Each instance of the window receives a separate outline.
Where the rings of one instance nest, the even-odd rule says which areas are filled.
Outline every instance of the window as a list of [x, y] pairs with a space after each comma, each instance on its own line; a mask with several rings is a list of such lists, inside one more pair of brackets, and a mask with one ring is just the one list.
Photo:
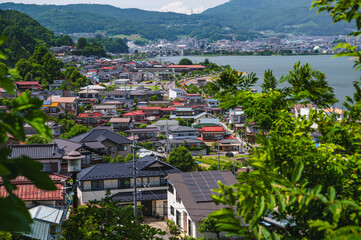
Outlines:
[[161, 178], [160, 179], [160, 186], [167, 186], [167, 179]]
[[172, 206], [170, 206], [170, 213], [173, 217], [174, 215], [174, 207]]
[[168, 191], [172, 194], [174, 194], [174, 189], [172, 184], [168, 184]]
[[45, 172], [58, 172], [58, 163], [54, 162], [56, 163], [43, 163], [43, 167], [42, 171]]
[[130, 187], [130, 179], [119, 179], [118, 182], [118, 188], [121, 189], [129, 189]]
[[182, 226], [180, 225], [181, 223], [181, 213], [178, 211], [176, 211], [176, 223], [178, 226]]
[[176, 194], [176, 201], [180, 203], [181, 203], [181, 199], [177, 191]]
[[192, 229], [193, 231], [192, 226], [192, 222], [189, 218], [188, 221], [188, 235], [191, 236], [192, 236]]
[[102, 180], [98, 180], [94, 181], [91, 181], [91, 190], [104, 190], [104, 181]]
[[118, 147], [118, 151], [127, 151], [127, 146], [125, 145], [119, 145]]
[[87, 164], [91, 164], [91, 155], [85, 155], [85, 157], [86, 158], [82, 159], [82, 164], [87, 165]]

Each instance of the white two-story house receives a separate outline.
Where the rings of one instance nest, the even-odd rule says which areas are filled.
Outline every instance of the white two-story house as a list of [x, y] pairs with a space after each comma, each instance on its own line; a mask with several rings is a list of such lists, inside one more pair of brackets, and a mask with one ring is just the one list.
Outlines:
[[[109, 189], [114, 198], [125, 204], [133, 204], [133, 189], [134, 185], [133, 174], [133, 162], [127, 162], [125, 163], [101, 163], [82, 170], [78, 175], [79, 184], [78, 187], [78, 199], [81, 204], [87, 203], [91, 200], [99, 200], [105, 197], [106, 190]], [[143, 214], [146, 216], [167, 216], [167, 181], [166, 176], [171, 173], [178, 173], [180, 170], [162, 161], [149, 156], [136, 160], [137, 174], [136, 182], [138, 195], [138, 204], [143, 205]]]

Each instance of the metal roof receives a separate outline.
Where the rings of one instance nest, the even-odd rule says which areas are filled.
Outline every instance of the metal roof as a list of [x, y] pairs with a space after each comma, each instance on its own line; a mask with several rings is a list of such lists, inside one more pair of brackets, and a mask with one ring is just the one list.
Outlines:
[[70, 139], [71, 141], [78, 142], [93, 142], [95, 141], [102, 142], [105, 140], [109, 140], [115, 143], [120, 144], [130, 144], [133, 142], [123, 136], [108, 129], [100, 128], [96, 128], [94, 129], [93, 129], [89, 132], [85, 133]]

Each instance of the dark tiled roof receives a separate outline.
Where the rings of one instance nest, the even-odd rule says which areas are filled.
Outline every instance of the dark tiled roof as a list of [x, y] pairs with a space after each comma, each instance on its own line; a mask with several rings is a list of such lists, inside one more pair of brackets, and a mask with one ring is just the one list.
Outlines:
[[91, 131], [80, 135], [70, 139], [71, 141], [78, 142], [96, 142], [94, 141], [102, 142], [105, 140], [109, 140], [117, 144], [130, 144], [133, 142], [123, 136], [108, 129], [101, 128], [97, 128], [92, 130]]
[[[168, 175], [168, 182], [172, 184], [181, 198], [181, 200], [187, 211], [192, 221], [199, 221], [204, 218], [208, 216], [213, 211], [221, 209], [226, 206], [221, 205], [217, 205], [212, 201], [201, 202], [197, 202], [192, 194], [190, 189], [196, 186], [189, 186], [185, 180], [190, 173], [175, 173]], [[217, 175], [221, 174], [221, 181], [227, 185], [237, 184], [237, 181], [234, 175], [229, 171], [210, 171], [217, 173]], [[207, 172], [192, 172], [192, 176], [200, 175]], [[204, 188], [208, 186], [206, 185], [201, 187]]]
[[[132, 169], [133, 165], [132, 161], [127, 163], [103, 163], [92, 166], [88, 168], [83, 169], [78, 175], [79, 180], [83, 181], [107, 179], [132, 178]], [[145, 156], [144, 158], [138, 159], [136, 163], [138, 169], [138, 177], [166, 176], [170, 173], [176, 173], [181, 171], [168, 164], [149, 156]], [[158, 163], [164, 165], [161, 167], [151, 167], [154, 163]]]
[[158, 128], [156, 127], [150, 127], [148, 128], [138, 128], [130, 129], [130, 132], [132, 133], [136, 133], [151, 132], [157, 132], [158, 130]]
[[11, 145], [12, 152], [9, 158], [15, 158], [23, 156], [27, 156], [36, 160], [43, 159], [60, 159], [64, 156], [63, 155], [60, 150], [56, 144], [27, 144], [23, 145]]
[[[166, 200], [167, 198], [167, 190], [155, 190], [151, 191], [147, 190], [142, 190], [141, 193], [140, 198], [136, 199], [139, 201], [154, 200]], [[133, 192], [121, 192], [114, 195], [114, 197], [115, 200], [120, 200], [123, 202], [132, 202], [134, 197], [133, 196]]]

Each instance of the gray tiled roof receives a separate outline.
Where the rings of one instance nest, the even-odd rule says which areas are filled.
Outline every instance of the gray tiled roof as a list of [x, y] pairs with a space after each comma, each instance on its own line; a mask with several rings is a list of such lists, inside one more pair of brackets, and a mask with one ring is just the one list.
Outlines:
[[[133, 163], [129, 162], [127, 163], [103, 163], [92, 166], [88, 168], [83, 169], [78, 175], [79, 180], [83, 181], [107, 179], [132, 178], [132, 169]], [[137, 160], [136, 163], [138, 170], [138, 177], [166, 176], [170, 173], [176, 173], [181, 171], [166, 163], [149, 156], [146, 156]], [[153, 164], [158, 163], [164, 166], [161, 167], [148, 167]]]
[[132, 141], [123, 136], [108, 129], [102, 128], [96, 128], [94, 129], [93, 129], [89, 132], [85, 133], [70, 139], [71, 140], [75, 142], [93, 142], [95, 141], [102, 142], [105, 140], [109, 140], [117, 144], [130, 144], [133, 142]]
[[9, 158], [16, 158], [22, 156], [27, 156], [36, 160], [45, 159], [60, 159], [64, 156], [63, 155], [60, 150], [56, 144], [27, 144], [23, 145], [11, 145], [12, 152]]
[[187, 132], [191, 131], [198, 132], [198, 129], [190, 127], [184, 126], [173, 126], [169, 127], [169, 130], [172, 132]]

